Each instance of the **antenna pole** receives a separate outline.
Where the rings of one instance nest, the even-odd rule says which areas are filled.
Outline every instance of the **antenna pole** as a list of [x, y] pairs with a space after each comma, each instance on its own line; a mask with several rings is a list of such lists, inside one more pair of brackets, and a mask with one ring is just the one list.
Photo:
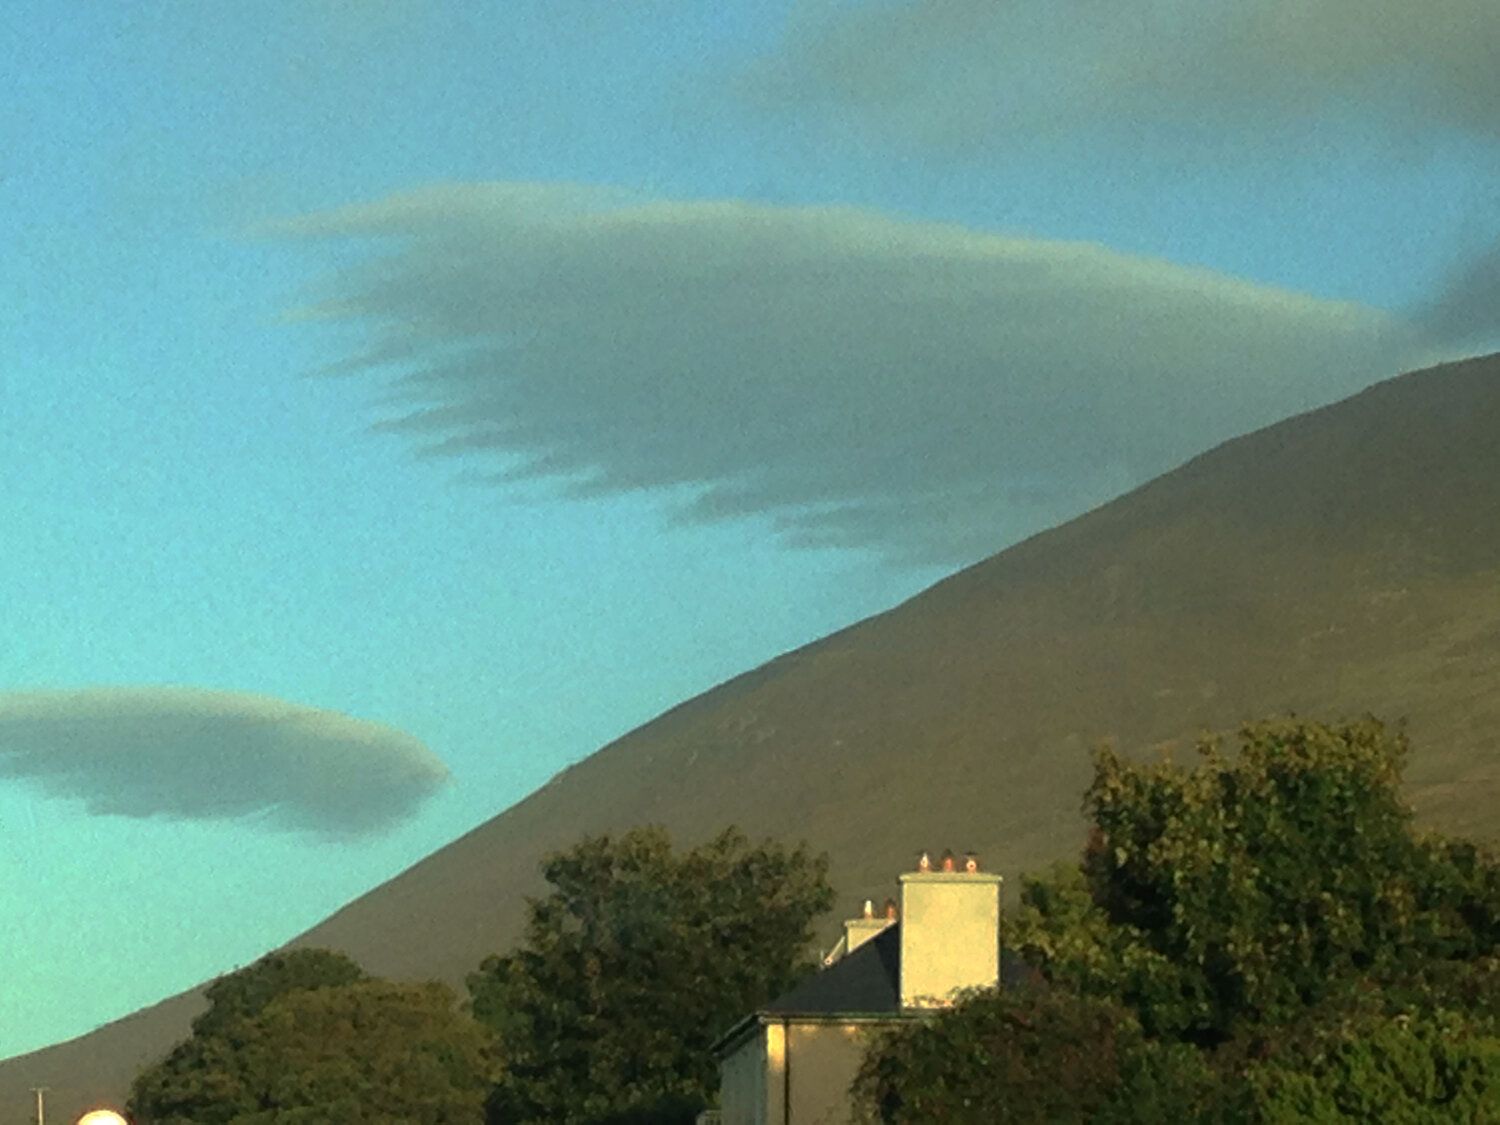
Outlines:
[[44, 1094], [51, 1088], [45, 1087], [36, 1087], [31, 1090], [36, 1094], [37, 1112], [37, 1125], [45, 1125]]

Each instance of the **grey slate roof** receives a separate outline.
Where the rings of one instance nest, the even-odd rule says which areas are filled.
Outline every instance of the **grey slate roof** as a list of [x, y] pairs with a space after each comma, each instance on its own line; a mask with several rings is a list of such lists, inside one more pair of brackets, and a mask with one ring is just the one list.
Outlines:
[[780, 1015], [799, 1014], [897, 1014], [900, 1006], [899, 987], [900, 940], [898, 923], [889, 927], [828, 967], [807, 977], [788, 991], [760, 1009], [763, 1013]]

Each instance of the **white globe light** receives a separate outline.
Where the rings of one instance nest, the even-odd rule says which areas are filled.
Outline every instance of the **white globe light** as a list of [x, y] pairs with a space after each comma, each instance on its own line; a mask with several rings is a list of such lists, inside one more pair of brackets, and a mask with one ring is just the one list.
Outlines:
[[99, 1109], [88, 1112], [78, 1119], [75, 1125], [128, 1125], [126, 1119], [117, 1112], [107, 1109]]

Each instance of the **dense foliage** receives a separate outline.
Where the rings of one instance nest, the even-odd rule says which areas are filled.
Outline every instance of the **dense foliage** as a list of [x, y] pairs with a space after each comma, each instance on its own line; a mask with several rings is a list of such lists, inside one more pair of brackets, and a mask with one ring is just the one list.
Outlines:
[[1500, 1122], [1500, 1031], [1493, 1020], [1468, 1012], [1418, 1010], [1391, 1015], [1373, 1012], [1343, 1018], [1332, 1024], [1288, 1036], [1266, 1059], [1241, 1070], [1226, 1099], [1245, 1119], [1279, 1122], [1395, 1121], [1399, 1122]]
[[754, 847], [732, 828], [700, 847], [675, 854], [666, 831], [654, 827], [590, 838], [543, 864], [551, 894], [531, 901], [524, 943], [516, 952], [490, 957], [470, 979], [474, 1014], [494, 1030], [501, 1071], [488, 1105], [490, 1121], [567, 1123], [690, 1122], [717, 1089], [717, 1065], [708, 1048], [734, 1021], [797, 981], [814, 965], [808, 955], [812, 921], [832, 904], [825, 858], [768, 842]]
[[301, 948], [272, 952], [246, 968], [217, 978], [204, 992], [209, 1007], [192, 1024], [194, 1035], [201, 1037], [221, 1035], [233, 1025], [256, 1016], [274, 999], [289, 992], [352, 984], [368, 978], [360, 966], [348, 956], [338, 951], [318, 948]]
[[453, 992], [441, 983], [399, 984], [369, 979], [344, 955], [322, 950], [298, 950], [275, 954], [210, 986], [208, 1011], [195, 1022], [192, 1036], [136, 1078], [128, 1107], [133, 1120], [148, 1125], [308, 1125], [332, 1121], [474, 1125], [483, 1120], [482, 1105], [491, 1074], [483, 1029], [459, 1009]]
[[[1500, 1104], [1496, 1049], [1500, 996], [1495, 957], [1500, 940], [1500, 865], [1470, 843], [1418, 836], [1398, 790], [1406, 743], [1373, 721], [1332, 725], [1292, 720], [1249, 725], [1235, 757], [1206, 740], [1195, 767], [1135, 763], [1101, 750], [1084, 804], [1094, 826], [1082, 862], [1027, 881], [1011, 942], [1039, 970], [1047, 995], [978, 996], [933, 1023], [891, 1036], [872, 1052], [857, 1086], [867, 1113], [880, 1121], [1086, 1119], [1104, 1121], [1204, 1120], [1211, 1121], [1367, 1120], [1375, 1103], [1381, 1120], [1482, 1120], [1468, 1108]], [[1083, 1058], [1088, 1041], [1095, 1059], [1064, 1084], [1068, 1058]]]
[[1112, 1000], [1079, 996], [1060, 989], [1012, 995], [984, 991], [930, 1020], [892, 1032], [873, 1045], [856, 1087], [870, 1120], [886, 1122], [946, 1122], [955, 1125], [1028, 1125], [1058, 1122], [1192, 1121], [1213, 1103], [1216, 1085], [1209, 1067], [1194, 1047], [1147, 1038], [1133, 1012]]

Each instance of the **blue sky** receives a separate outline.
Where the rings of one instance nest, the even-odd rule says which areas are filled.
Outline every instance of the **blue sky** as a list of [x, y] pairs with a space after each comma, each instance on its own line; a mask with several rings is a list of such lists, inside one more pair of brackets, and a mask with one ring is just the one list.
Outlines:
[[681, 0], [553, 0], [479, 8], [430, 0], [266, 0], [253, 4], [22, 3], [0, 35], [0, 609], [0, 1057], [74, 1035], [256, 956], [504, 808], [602, 743], [726, 677], [904, 598], [943, 574], [1102, 501], [1219, 441], [1421, 363], [1495, 348], [1500, 277], [1500, 11], [1487, 0], [1083, 0], [1066, 10], [1042, 0], [792, 0], [708, 6]]

